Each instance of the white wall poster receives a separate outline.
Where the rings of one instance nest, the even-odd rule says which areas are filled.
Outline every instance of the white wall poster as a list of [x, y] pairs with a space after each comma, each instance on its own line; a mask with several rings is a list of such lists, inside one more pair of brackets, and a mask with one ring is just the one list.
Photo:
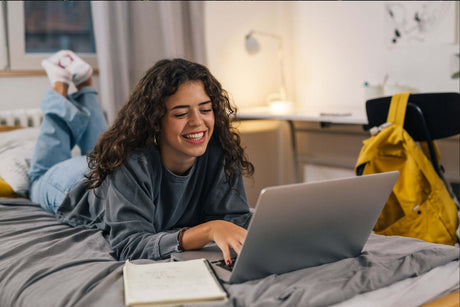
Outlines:
[[457, 23], [457, 12], [458, 6], [456, 1], [400, 1], [396, 2], [389, 2], [385, 3], [384, 16], [384, 32], [385, 45], [390, 46], [407, 45], [433, 43], [453, 43], [457, 42], [458, 31], [452, 31], [455, 27]]

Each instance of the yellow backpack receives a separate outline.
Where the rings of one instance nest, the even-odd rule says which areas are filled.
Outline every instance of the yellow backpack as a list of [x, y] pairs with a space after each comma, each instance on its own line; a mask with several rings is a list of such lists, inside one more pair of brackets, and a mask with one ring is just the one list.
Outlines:
[[456, 232], [458, 225], [458, 217], [456, 203], [449, 193], [444, 183], [434, 169], [424, 146], [420, 149], [412, 138], [403, 128], [407, 103], [410, 93], [401, 93], [393, 96], [391, 102], [386, 123], [375, 129], [379, 131], [364, 142], [356, 166], [356, 174], [361, 175], [398, 170], [401, 174], [374, 228], [375, 233], [386, 235], [399, 235], [417, 238], [430, 242], [454, 245], [457, 241]]

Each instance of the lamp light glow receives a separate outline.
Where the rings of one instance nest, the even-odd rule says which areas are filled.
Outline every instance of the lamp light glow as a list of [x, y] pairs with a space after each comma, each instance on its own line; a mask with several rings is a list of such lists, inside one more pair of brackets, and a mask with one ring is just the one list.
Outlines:
[[270, 109], [271, 112], [277, 114], [287, 114], [292, 111], [292, 102], [288, 101], [278, 100], [274, 100], [276, 101], [271, 101], [269, 105]]

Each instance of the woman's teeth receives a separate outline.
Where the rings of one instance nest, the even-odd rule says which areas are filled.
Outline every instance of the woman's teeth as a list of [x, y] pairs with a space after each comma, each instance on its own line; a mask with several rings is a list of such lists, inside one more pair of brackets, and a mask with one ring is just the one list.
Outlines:
[[197, 140], [201, 139], [204, 135], [204, 132], [199, 132], [201, 133], [197, 133], [189, 134], [184, 136], [185, 138], [193, 140]]

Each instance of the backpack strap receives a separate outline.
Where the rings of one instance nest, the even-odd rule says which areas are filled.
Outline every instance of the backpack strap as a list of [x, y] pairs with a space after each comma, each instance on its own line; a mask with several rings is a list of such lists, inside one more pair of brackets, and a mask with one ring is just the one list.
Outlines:
[[394, 124], [402, 127], [404, 124], [405, 115], [406, 111], [407, 104], [410, 94], [410, 92], [407, 92], [403, 93], [398, 93], [392, 96], [392, 97], [388, 114], [387, 118], [387, 122], [390, 122]]
[[[423, 152], [428, 159], [432, 160], [431, 154], [430, 153], [429, 146], [427, 141], [421, 141], [420, 144], [420, 146]], [[432, 144], [435, 156], [437, 161], [441, 161], [441, 157], [439, 149], [435, 141], [433, 139]]]

